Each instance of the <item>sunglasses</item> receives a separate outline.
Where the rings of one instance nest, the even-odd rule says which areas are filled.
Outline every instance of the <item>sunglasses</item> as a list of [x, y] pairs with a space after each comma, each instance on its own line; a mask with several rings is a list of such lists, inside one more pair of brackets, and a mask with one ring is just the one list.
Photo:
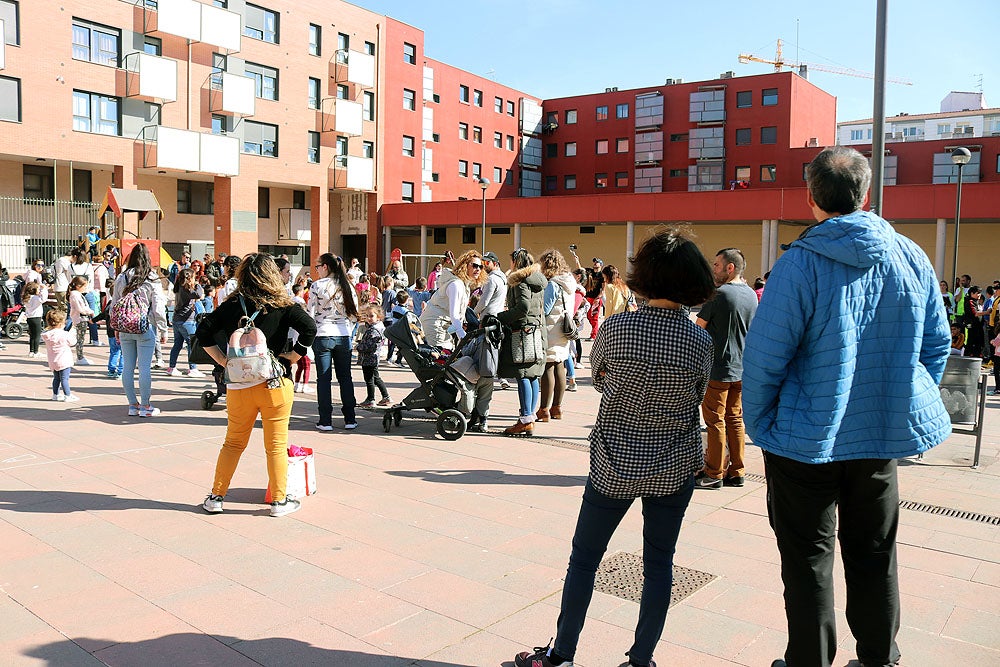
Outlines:
[[482, 269], [483, 267], [484, 266], [480, 263], [473, 263], [469, 265], [474, 269]]

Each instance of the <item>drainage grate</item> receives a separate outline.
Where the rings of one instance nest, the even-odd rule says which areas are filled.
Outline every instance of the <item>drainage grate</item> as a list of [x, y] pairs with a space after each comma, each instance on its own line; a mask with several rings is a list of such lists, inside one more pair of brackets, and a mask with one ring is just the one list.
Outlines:
[[1000, 516], [988, 515], [939, 506], [926, 504], [913, 501], [899, 501], [899, 508], [904, 509], [928, 513], [946, 517], [962, 519], [992, 525], [1000, 525]]
[[764, 484], [766, 482], [766, 478], [764, 475], [752, 473], [745, 473], [744, 476], [747, 481], [751, 481]]
[[[641, 555], [624, 552], [617, 552], [603, 560], [596, 573], [594, 590], [638, 603], [641, 601], [643, 578], [643, 565]], [[670, 605], [671, 607], [714, 580], [716, 575], [674, 565]]]
[[575, 441], [551, 437], [541, 436], [533, 436], [532, 440], [545, 445], [581, 451], [589, 451], [589, 439], [583, 438]]

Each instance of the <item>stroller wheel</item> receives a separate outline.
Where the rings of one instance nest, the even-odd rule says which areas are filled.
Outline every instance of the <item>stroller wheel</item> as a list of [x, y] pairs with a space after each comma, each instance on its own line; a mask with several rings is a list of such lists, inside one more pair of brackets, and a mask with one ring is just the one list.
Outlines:
[[211, 410], [216, 400], [216, 398], [213, 392], [206, 390], [201, 395], [201, 406], [203, 410]]
[[392, 427], [392, 417], [391, 413], [387, 411], [384, 415], [382, 420], [384, 432], [389, 433]]
[[467, 427], [467, 421], [464, 415], [459, 411], [455, 409], [449, 409], [444, 411], [438, 416], [437, 423], [437, 432], [446, 440], [452, 441], [459, 439], [465, 434]]
[[6, 326], [5, 331], [8, 338], [12, 340], [20, 337], [23, 333], [23, 328], [21, 324], [17, 322], [11, 322]]
[[402, 412], [401, 410], [397, 410], [392, 413], [393, 415], [394, 424], [398, 427], [401, 423], [403, 418]]

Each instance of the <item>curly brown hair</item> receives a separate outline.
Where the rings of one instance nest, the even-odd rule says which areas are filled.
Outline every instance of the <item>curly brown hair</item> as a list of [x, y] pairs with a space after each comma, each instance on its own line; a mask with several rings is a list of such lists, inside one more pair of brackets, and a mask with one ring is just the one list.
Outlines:
[[471, 289], [475, 289], [485, 284], [487, 277], [487, 272], [484, 270], [480, 270], [478, 276], [472, 276], [469, 270], [469, 266], [475, 259], [482, 261], [480, 253], [475, 250], [469, 250], [457, 258], [455, 265], [452, 269], [454, 275], [468, 285]]
[[272, 309], [290, 306], [294, 303], [288, 294], [279, 270], [272, 257], [265, 253], [252, 253], [243, 258], [234, 273], [239, 287], [236, 292], [229, 296], [227, 300], [236, 299], [241, 295], [259, 308]]
[[570, 269], [563, 255], [557, 250], [553, 248], [549, 248], [542, 253], [538, 259], [542, 274], [548, 279], [560, 274], [569, 273]]

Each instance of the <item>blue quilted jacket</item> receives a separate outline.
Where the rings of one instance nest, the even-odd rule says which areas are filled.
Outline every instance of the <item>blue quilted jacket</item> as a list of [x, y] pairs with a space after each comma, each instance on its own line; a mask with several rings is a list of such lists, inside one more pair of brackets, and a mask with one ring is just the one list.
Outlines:
[[814, 225], [793, 242], [775, 265], [746, 338], [743, 381], [743, 409], [747, 431], [756, 445], [775, 454], [807, 463], [873, 458], [899, 458], [918, 454], [942, 442], [952, 431], [937, 385], [943, 373], [951, 340], [936, 276], [924, 252], [912, 241], [896, 233], [886, 221], [871, 212], [858, 211]]

